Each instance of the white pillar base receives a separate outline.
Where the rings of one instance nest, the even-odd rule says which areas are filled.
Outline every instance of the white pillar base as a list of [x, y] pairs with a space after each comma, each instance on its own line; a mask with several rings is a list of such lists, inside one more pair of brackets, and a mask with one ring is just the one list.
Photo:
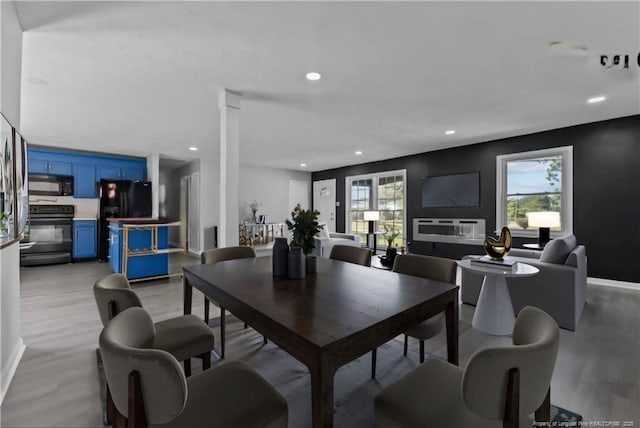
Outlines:
[[476, 329], [486, 334], [502, 336], [512, 334], [515, 321], [515, 316], [505, 276], [499, 274], [495, 275], [490, 274], [486, 274], [484, 278], [481, 290], [473, 317], [472, 326]]

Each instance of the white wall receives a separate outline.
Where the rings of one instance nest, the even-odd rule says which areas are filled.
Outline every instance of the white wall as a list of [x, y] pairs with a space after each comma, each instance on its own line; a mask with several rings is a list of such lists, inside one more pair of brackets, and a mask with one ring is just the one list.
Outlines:
[[0, 111], [4, 114], [7, 119], [16, 129], [20, 129], [20, 101], [21, 79], [22, 49], [22, 31], [13, 1], [0, 1]]
[[220, 189], [219, 185], [220, 179], [220, 165], [218, 160], [208, 160], [202, 159], [200, 165], [200, 182], [201, 186], [200, 191], [200, 215], [202, 231], [201, 241], [203, 250], [214, 248], [215, 239], [214, 230], [214, 226], [219, 225], [220, 212], [219, 207]]
[[[250, 220], [251, 212], [247, 204], [254, 200], [261, 204], [257, 214], [267, 214], [271, 223], [282, 222], [289, 217], [293, 208], [289, 201], [289, 180], [308, 181], [310, 195], [311, 173], [246, 165], [240, 165], [240, 183], [239, 188], [240, 212], [239, 221]], [[310, 206], [309, 200], [306, 207]]]
[[19, 246], [17, 242], [10, 246], [0, 250], [0, 282], [1, 286], [0, 301], [1, 330], [0, 339], [0, 403], [4, 397], [10, 382], [16, 370], [24, 349], [23, 341], [21, 337], [20, 289], [19, 256]]
[[[19, 249], [18, 242], [10, 246], [0, 250], [0, 403], [3, 398], [19, 362], [24, 348], [21, 337]], [[13, 2], [0, 1], [0, 109], [12, 125], [18, 129], [20, 125], [20, 99], [21, 77], [22, 47], [22, 31]]]

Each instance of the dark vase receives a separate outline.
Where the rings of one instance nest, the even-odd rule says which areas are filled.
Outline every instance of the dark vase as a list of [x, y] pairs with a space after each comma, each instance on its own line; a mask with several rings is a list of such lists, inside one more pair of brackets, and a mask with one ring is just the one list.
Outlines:
[[316, 273], [317, 271], [317, 257], [312, 255], [307, 255], [306, 258], [306, 270], [307, 274], [312, 273]]
[[397, 254], [397, 250], [396, 248], [388, 247], [386, 251], [386, 257], [390, 266], [393, 266], [394, 261]]
[[292, 279], [298, 279], [306, 277], [306, 258], [303, 252], [301, 247], [296, 247], [292, 246], [288, 255], [288, 277]]
[[273, 276], [282, 277], [288, 277], [288, 263], [289, 247], [287, 242], [287, 238], [276, 238], [273, 248], [273, 255], [272, 259], [273, 265]]

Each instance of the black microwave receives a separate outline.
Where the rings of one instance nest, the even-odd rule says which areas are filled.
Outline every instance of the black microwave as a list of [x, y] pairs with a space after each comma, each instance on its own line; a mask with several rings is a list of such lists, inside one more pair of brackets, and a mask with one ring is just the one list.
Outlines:
[[39, 174], [29, 174], [28, 179], [28, 189], [29, 195], [56, 196], [73, 196], [74, 180], [73, 176], [62, 176]]

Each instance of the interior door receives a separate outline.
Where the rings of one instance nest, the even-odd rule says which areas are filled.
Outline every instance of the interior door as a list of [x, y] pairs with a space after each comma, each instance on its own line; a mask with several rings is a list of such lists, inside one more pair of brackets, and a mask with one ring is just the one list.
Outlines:
[[318, 221], [327, 223], [328, 231], [332, 232], [336, 231], [335, 215], [336, 205], [336, 179], [327, 179], [329, 180], [313, 181], [313, 207], [320, 212], [319, 219]]
[[188, 231], [189, 237], [189, 251], [195, 253], [200, 253], [200, 221], [199, 186], [200, 182], [199, 177], [199, 172], [196, 172], [191, 175], [189, 194], [189, 211], [188, 215], [189, 221], [189, 227]]
[[188, 207], [188, 195], [190, 176], [181, 177], [180, 184], [180, 238], [179, 236], [180, 244], [180, 248], [182, 248], [187, 252], [189, 247], [187, 230], [189, 226]]

